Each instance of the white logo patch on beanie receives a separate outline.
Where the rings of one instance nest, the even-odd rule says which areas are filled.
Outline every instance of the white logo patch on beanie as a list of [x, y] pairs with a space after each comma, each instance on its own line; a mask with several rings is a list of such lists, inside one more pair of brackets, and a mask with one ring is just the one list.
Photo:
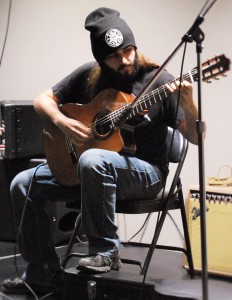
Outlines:
[[117, 29], [110, 29], [106, 32], [105, 39], [106, 43], [111, 47], [117, 47], [121, 45], [123, 41], [123, 36], [121, 32]]

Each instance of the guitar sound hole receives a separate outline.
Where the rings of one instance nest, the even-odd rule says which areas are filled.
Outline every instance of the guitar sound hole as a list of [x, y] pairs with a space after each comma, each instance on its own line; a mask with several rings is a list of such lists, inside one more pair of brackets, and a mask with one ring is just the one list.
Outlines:
[[112, 133], [113, 132], [112, 123], [111, 123], [109, 118], [107, 118], [107, 113], [100, 113], [102, 114], [97, 114], [95, 119], [94, 122], [94, 132], [95, 136], [99, 139], [105, 139], [109, 137]]

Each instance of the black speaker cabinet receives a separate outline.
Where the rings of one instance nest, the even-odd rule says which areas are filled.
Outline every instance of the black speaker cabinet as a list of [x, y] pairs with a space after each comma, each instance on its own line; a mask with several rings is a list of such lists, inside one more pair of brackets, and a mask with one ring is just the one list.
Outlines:
[[0, 138], [1, 150], [2, 156], [8, 159], [16, 158], [33, 157], [40, 157], [44, 156], [43, 139], [42, 131], [43, 131], [42, 121], [38, 115], [35, 111], [33, 105], [33, 101], [26, 100], [24, 101], [0, 101], [0, 126], [6, 129], [3, 134]]
[[51, 231], [56, 245], [62, 244], [68, 242], [74, 229], [75, 220], [80, 212], [78, 210], [65, 207], [65, 203], [61, 202], [53, 202], [51, 203], [47, 203], [47, 208], [51, 223]]
[[[13, 178], [20, 172], [30, 167], [37, 165], [42, 161], [35, 161], [39, 158], [45, 157], [43, 145], [43, 130], [42, 123], [33, 106], [33, 101], [0, 101], [0, 126], [4, 128], [5, 130], [2, 136], [0, 136], [0, 191], [0, 241], [16, 241], [14, 226], [13, 210], [10, 195], [10, 184]], [[51, 229], [56, 244], [68, 240], [71, 235], [75, 220], [78, 214], [77, 210], [65, 208], [64, 203], [52, 203], [48, 205], [48, 211], [51, 222]], [[21, 213], [21, 208], [19, 208], [20, 212], [15, 210], [16, 215]], [[31, 162], [31, 158], [35, 159], [34, 161], [34, 165]]]
[[22, 159], [12, 159], [10, 160], [0, 157], [0, 241], [15, 241], [14, 221], [13, 214], [13, 209], [11, 200], [10, 195], [10, 184], [13, 178], [20, 172], [28, 168], [29, 159], [26, 158]]
[[[74, 229], [75, 223], [77, 217], [80, 212], [79, 210], [71, 208], [67, 208], [65, 205], [65, 202], [47, 202], [47, 207], [46, 207], [51, 224], [51, 231], [56, 245], [61, 244], [68, 241], [69, 240]], [[34, 159], [30, 159], [29, 165], [29, 169], [37, 166], [45, 161], [45, 159], [37, 158], [32, 158]]]
[[[14, 216], [20, 217], [21, 212], [23, 208], [17, 208], [19, 209], [13, 212], [13, 207], [10, 195], [10, 184], [14, 177], [20, 172], [31, 167], [33, 167], [37, 164], [41, 163], [40, 158], [39, 160], [33, 159], [33, 164], [29, 158], [11, 159], [7, 159], [0, 157], [0, 241], [11, 242], [15, 242], [16, 240], [15, 230], [14, 223]], [[55, 244], [60, 244], [69, 240], [73, 230], [75, 221], [79, 211], [75, 209], [66, 208], [65, 203], [57, 202], [47, 204], [47, 209], [51, 222], [51, 228], [52, 234], [54, 238]]]

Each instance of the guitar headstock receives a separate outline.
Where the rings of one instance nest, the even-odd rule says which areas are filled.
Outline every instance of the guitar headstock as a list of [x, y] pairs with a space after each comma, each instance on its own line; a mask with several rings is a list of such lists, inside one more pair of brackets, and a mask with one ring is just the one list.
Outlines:
[[230, 70], [230, 61], [223, 53], [222, 55], [216, 56], [208, 60], [202, 64], [202, 80], [208, 82], [209, 84], [211, 78], [217, 80], [219, 76], [225, 76], [227, 75], [223, 75], [229, 70]]

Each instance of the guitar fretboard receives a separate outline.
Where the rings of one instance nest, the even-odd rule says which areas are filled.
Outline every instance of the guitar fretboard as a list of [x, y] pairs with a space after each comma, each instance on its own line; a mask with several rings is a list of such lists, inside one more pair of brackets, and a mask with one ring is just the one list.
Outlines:
[[[180, 78], [175, 79], [175, 80], [168, 82], [160, 87], [146, 94], [138, 99], [136, 97], [135, 100], [131, 103], [126, 105], [116, 111], [112, 112], [107, 116], [110, 117], [112, 121], [112, 125], [114, 128], [116, 124], [117, 125], [118, 120], [123, 114], [125, 112], [129, 109], [131, 109], [130, 113], [128, 115], [125, 119], [128, 120], [134, 117], [143, 111], [149, 109], [149, 108], [157, 103], [162, 101], [170, 95], [171, 93], [167, 87], [166, 86], [166, 85], [170, 85], [176, 81], [180, 81]], [[183, 82], [183, 80], [193, 83], [197, 78], [197, 72], [196, 67], [181, 77]]]
[[[93, 127], [98, 128], [102, 127], [102, 128], [113, 129], [120, 126], [125, 121], [130, 119], [134, 117], [143, 111], [148, 110], [149, 108], [157, 103], [162, 101], [168, 97], [171, 93], [167, 87], [167, 85], [170, 85], [176, 81], [180, 81], [180, 77], [168, 82], [164, 85], [142, 96], [136, 97], [134, 101], [110, 113], [99, 118], [95, 123], [89, 126], [95, 130]], [[208, 82], [209, 82], [209, 79], [218, 79], [219, 74], [220, 75], [224, 76], [224, 73], [229, 70], [230, 64], [230, 60], [224, 55], [219, 55], [221, 56], [216, 56], [208, 60], [202, 64], [202, 80]], [[182, 81], [184, 80], [192, 83], [198, 80], [198, 70], [196, 66], [189, 72], [182, 76]], [[102, 131], [106, 132], [106, 130], [104, 129]]]

